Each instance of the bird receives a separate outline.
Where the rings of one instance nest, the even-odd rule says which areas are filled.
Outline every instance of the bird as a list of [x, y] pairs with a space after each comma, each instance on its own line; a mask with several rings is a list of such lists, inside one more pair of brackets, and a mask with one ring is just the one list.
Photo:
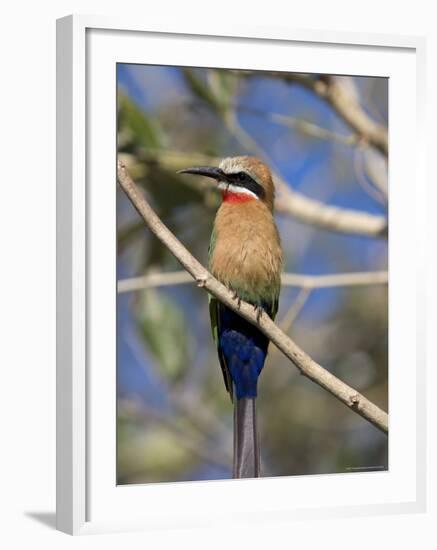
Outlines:
[[[242, 300], [252, 305], [257, 312], [257, 318], [266, 313], [274, 320], [278, 309], [283, 258], [279, 233], [273, 216], [274, 202], [274, 184], [270, 168], [258, 158], [251, 156], [236, 156], [223, 159], [218, 166], [198, 166], [181, 169], [179, 173], [206, 177], [215, 180], [223, 198], [214, 221], [208, 252], [210, 273], [231, 290], [239, 305]], [[265, 363], [269, 344], [269, 340], [260, 329], [223, 304], [213, 296], [209, 294], [209, 307], [212, 331], [226, 388], [234, 407], [233, 465], [232, 478], [260, 478], [260, 450], [257, 423], [256, 401], [258, 389], [258, 380]]]

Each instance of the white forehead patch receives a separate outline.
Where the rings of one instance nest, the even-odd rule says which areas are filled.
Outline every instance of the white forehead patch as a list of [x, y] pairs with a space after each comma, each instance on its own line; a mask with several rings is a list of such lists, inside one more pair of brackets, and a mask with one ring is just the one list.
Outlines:
[[242, 172], [242, 171], [247, 172], [247, 168], [243, 165], [238, 157], [230, 157], [224, 159], [220, 162], [219, 167], [224, 173], [228, 174]]

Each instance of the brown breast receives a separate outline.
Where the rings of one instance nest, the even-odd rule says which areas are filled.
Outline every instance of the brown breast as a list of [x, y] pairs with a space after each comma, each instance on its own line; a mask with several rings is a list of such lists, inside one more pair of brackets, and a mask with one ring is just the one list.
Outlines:
[[258, 200], [252, 200], [241, 204], [233, 204], [223, 203], [217, 213], [215, 222], [216, 240], [214, 251], [210, 261], [210, 269], [217, 278], [226, 285], [239, 291], [243, 294], [242, 299], [248, 299], [246, 294], [254, 294], [262, 296], [278, 291], [280, 284], [280, 275], [282, 267], [282, 254], [278, 232], [272, 214], [265, 204]]

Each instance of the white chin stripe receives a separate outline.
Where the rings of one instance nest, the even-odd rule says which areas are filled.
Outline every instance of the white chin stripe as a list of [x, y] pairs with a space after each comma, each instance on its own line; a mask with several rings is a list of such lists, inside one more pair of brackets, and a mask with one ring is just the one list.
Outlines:
[[250, 196], [258, 200], [259, 198], [256, 194], [249, 190], [248, 189], [223, 182], [219, 182], [218, 187], [220, 190], [225, 191], [236, 194], [242, 194]]

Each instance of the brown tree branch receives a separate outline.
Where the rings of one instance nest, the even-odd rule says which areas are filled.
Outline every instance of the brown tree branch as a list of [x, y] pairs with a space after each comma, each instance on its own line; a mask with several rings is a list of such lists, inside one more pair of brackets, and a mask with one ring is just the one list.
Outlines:
[[388, 433], [388, 415], [381, 409], [362, 395], [329, 372], [314, 361], [276, 326], [274, 322], [265, 313], [257, 321], [257, 314], [252, 306], [245, 302], [238, 303], [233, 297], [233, 293], [210, 274], [188, 251], [162, 222], [147, 202], [129, 175], [124, 165], [119, 160], [117, 173], [119, 184], [149, 228], [172, 253], [196, 281], [198, 286], [205, 289], [227, 306], [258, 327], [293, 363], [300, 371], [304, 375], [328, 391], [352, 410], [370, 422], [383, 432]]
[[[388, 226], [385, 216], [366, 213], [361, 211], [328, 205], [292, 189], [282, 180], [278, 174], [274, 174], [275, 181], [279, 191], [275, 204], [275, 208], [278, 213], [292, 216], [301, 222], [326, 229], [331, 231], [383, 238], [387, 237]], [[171, 151], [156, 151], [145, 151], [141, 158], [147, 162], [158, 162], [166, 169], [176, 171], [187, 166], [198, 164], [217, 164], [220, 160], [209, 156]], [[184, 178], [184, 185], [191, 185], [202, 192], [217, 188], [210, 180], [205, 178]], [[250, 136], [247, 136], [246, 145], [250, 145], [249, 141]], [[128, 156], [123, 154], [123, 156], [127, 161]]]
[[288, 188], [288, 192], [281, 194], [276, 201], [275, 206], [278, 213], [289, 214], [303, 222], [312, 225], [333, 231], [366, 236], [386, 238], [388, 234], [388, 226], [385, 216], [376, 215], [345, 208], [327, 205]]

